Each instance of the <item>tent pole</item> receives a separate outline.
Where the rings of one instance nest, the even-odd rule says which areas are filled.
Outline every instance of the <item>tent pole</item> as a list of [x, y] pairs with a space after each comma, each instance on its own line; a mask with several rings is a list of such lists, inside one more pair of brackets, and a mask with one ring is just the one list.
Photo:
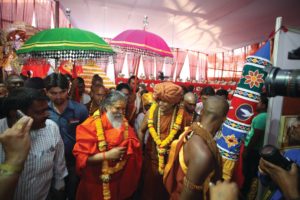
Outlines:
[[137, 83], [138, 73], [139, 67], [141, 56], [142, 55], [139, 55], [136, 62], [134, 62], [135, 66], [135, 73], [134, 86], [134, 90], [133, 92], [135, 95], [137, 87]]

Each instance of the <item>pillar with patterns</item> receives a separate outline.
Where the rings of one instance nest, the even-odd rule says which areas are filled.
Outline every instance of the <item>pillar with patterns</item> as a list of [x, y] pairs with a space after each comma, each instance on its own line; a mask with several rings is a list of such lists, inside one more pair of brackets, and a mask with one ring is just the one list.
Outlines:
[[272, 66], [270, 62], [270, 42], [268, 42], [253, 55], [247, 57], [244, 66], [241, 79], [240, 80], [233, 96], [228, 114], [220, 132], [216, 135], [217, 145], [222, 156], [223, 160], [223, 178], [226, 180], [230, 180], [232, 176], [234, 168], [240, 152], [240, 147], [251, 127], [251, 122], [256, 113], [255, 113], [257, 104], [264, 85], [264, 80], [267, 74], [263, 68]]

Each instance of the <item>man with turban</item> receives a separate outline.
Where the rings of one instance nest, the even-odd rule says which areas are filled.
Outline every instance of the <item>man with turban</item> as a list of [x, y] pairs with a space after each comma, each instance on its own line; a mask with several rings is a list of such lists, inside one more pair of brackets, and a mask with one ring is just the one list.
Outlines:
[[183, 95], [181, 87], [170, 82], [164, 82], [156, 85], [155, 84], [153, 96], [156, 102], [153, 102], [143, 121], [139, 130], [139, 137], [141, 141], [144, 141], [144, 136], [147, 130], [149, 131], [150, 135], [145, 148], [142, 174], [141, 195], [141, 199], [145, 200], [162, 199], [169, 199], [169, 196], [163, 184], [162, 177], [165, 165], [167, 161], [170, 145], [174, 139], [178, 138], [185, 126], [191, 123], [185, 120], [185, 112], [183, 106], [178, 105], [182, 99]]

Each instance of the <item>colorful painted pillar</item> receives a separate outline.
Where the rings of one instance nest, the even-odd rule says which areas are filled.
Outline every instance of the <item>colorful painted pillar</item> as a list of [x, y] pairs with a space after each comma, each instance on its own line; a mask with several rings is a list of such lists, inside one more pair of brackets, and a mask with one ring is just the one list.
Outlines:
[[247, 57], [244, 66], [241, 78], [234, 93], [226, 120], [223, 125], [221, 131], [217, 134], [216, 138], [218, 147], [223, 159], [223, 178], [226, 180], [230, 180], [232, 176], [235, 164], [238, 159], [240, 151], [240, 147], [247, 134], [250, 130], [251, 121], [255, 115], [256, 107], [259, 100], [260, 94], [264, 85], [264, 80], [266, 76], [266, 73], [263, 68], [272, 66], [270, 62], [270, 42], [267, 42], [264, 46], [255, 53], [255, 55]]

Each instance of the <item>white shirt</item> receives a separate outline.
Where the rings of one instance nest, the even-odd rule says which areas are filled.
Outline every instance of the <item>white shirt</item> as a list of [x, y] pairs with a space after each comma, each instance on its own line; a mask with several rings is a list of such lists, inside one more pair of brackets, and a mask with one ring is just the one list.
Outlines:
[[201, 112], [203, 108], [203, 102], [199, 102], [196, 104], [195, 111], [198, 115], [200, 115]]
[[86, 104], [91, 100], [91, 99], [90, 95], [89, 95], [85, 93], [83, 93], [81, 100], [81, 102], [79, 103]]
[[[50, 120], [46, 120], [46, 126], [42, 129], [30, 131], [31, 139], [31, 148], [29, 154], [25, 163], [24, 168], [20, 176], [17, 187], [15, 191], [14, 199], [27, 200], [42, 200], [46, 198], [50, 190], [51, 186], [58, 190], [64, 188], [64, 179], [67, 175], [67, 169], [65, 163], [63, 142], [59, 133], [59, 128], [54, 122]], [[8, 128], [7, 120], [7, 118], [0, 119], [0, 135]], [[1, 143], [0, 145], [0, 163], [3, 163], [5, 159], [5, 155]]]

